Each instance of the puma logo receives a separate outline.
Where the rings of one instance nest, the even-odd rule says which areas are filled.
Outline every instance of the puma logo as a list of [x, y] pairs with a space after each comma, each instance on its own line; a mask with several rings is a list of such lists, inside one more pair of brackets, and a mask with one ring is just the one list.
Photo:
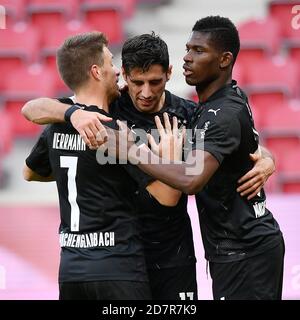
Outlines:
[[212, 109], [209, 109], [208, 112], [213, 112], [215, 115], [216, 116], [218, 111], [221, 110], [220, 108], [216, 110]]

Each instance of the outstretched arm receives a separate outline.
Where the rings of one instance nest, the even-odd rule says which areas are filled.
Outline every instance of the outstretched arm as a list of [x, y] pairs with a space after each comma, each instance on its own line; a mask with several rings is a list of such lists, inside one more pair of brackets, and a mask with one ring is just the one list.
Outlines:
[[251, 161], [254, 161], [254, 167], [242, 177], [240, 178], [238, 182], [240, 185], [236, 190], [243, 196], [247, 196], [248, 201], [255, 196], [261, 190], [268, 179], [275, 171], [275, 161], [273, 156], [271, 152], [267, 149], [265, 147], [259, 146], [258, 150], [254, 154], [250, 154]]
[[[107, 117], [96, 112], [90, 112], [78, 109], [71, 116], [70, 120], [73, 126], [79, 133], [86, 144], [90, 147], [96, 148], [106, 141], [107, 135], [105, 127], [101, 123], [100, 121], [111, 121], [111, 118]], [[62, 103], [57, 100], [48, 98], [38, 98], [28, 102], [23, 106], [22, 111], [23, 116], [28, 120], [37, 124], [45, 124], [61, 122], [65, 122], [65, 113], [70, 107], [70, 105]], [[96, 138], [99, 133], [102, 138], [97, 141]]]

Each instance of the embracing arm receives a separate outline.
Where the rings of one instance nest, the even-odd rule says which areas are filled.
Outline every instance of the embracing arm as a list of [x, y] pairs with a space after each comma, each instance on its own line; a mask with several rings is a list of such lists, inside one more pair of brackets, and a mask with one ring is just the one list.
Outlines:
[[[90, 112], [79, 109], [71, 114], [70, 120], [73, 126], [78, 132], [86, 144], [90, 147], [96, 148], [106, 141], [107, 135], [105, 128], [100, 121], [111, 121], [111, 118], [108, 117], [97, 112]], [[25, 104], [22, 109], [22, 115], [28, 120], [37, 124], [47, 124], [61, 122], [65, 122], [65, 112], [70, 108], [69, 104], [62, 103], [57, 100], [48, 98], [39, 98], [30, 101]], [[101, 139], [99, 139], [99, 134], [100, 132]]]
[[[209, 180], [219, 167], [219, 163], [210, 153], [200, 150], [193, 150], [189, 155], [186, 162], [181, 162], [166, 164], [156, 164], [161, 162], [161, 158], [153, 154], [147, 147], [144, 147], [132, 152], [132, 156], [130, 160], [134, 163], [138, 163], [139, 168], [145, 172], [166, 184], [183, 192], [189, 194], [195, 194], [203, 189]], [[134, 154], [140, 154], [136, 158]], [[150, 165], [150, 158], [152, 163]]]
[[171, 207], [176, 206], [181, 196], [182, 192], [173, 188], [162, 182], [158, 180], [155, 180], [146, 187], [146, 189], [161, 205], [165, 206], [169, 206]]
[[242, 177], [240, 178], [238, 182], [240, 185], [236, 190], [243, 196], [247, 196], [248, 201], [252, 198], [261, 190], [268, 179], [275, 171], [275, 160], [271, 152], [264, 147], [260, 146], [255, 153], [250, 155], [251, 160], [254, 162], [254, 167], [249, 171]]
[[24, 105], [22, 109], [22, 115], [28, 120], [37, 124], [47, 124], [51, 123], [64, 122], [64, 115], [66, 110], [71, 106], [60, 102], [54, 99], [46, 98], [39, 98], [37, 99], [31, 100]]

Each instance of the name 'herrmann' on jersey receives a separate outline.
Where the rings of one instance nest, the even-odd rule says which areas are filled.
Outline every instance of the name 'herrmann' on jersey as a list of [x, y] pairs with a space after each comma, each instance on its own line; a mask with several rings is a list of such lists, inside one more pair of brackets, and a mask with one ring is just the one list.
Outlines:
[[79, 134], [67, 134], [54, 132], [53, 140], [53, 144], [52, 145], [53, 149], [69, 150], [84, 151], [86, 150], [86, 145], [82, 138], [81, 138]]

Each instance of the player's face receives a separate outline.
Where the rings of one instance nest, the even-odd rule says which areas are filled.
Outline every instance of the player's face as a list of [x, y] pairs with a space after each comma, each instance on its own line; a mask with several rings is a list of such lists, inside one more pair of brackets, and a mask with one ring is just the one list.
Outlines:
[[131, 98], [136, 109], [142, 112], [150, 113], [157, 112], [162, 108], [164, 100], [164, 96], [163, 94], [165, 89], [166, 83], [169, 79], [171, 74], [171, 65], [166, 73], [160, 65], [156, 64], [150, 66], [149, 70], [144, 72], [141, 68], [133, 68], [129, 74], [125, 74], [125, 72], [123, 69], [123, 76], [128, 85], [128, 91]]
[[210, 83], [218, 78], [220, 74], [219, 62], [220, 54], [210, 43], [209, 38], [209, 34], [200, 32], [194, 31], [191, 36], [186, 45], [186, 50], [187, 52], [183, 59], [185, 64], [183, 66], [185, 79], [188, 84], [193, 86], [198, 85], [202, 86]]
[[104, 80], [103, 82], [106, 88], [108, 97], [110, 98], [110, 101], [112, 101], [118, 97], [120, 95], [118, 83], [120, 72], [118, 68], [114, 65], [113, 60], [113, 56], [109, 49], [106, 47], [104, 47], [103, 52], [103, 59], [104, 61], [102, 66], [101, 67], [102, 72], [102, 76]]

